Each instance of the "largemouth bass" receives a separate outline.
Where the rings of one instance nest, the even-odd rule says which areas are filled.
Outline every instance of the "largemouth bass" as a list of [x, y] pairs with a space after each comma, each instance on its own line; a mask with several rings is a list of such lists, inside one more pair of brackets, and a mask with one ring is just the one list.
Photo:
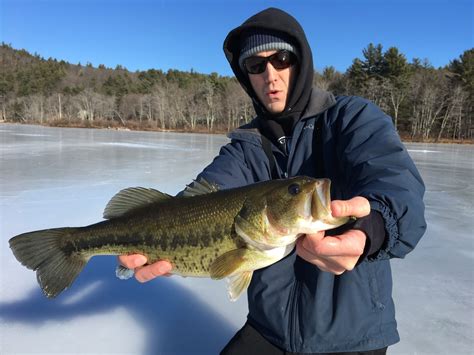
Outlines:
[[121, 191], [111, 199], [104, 211], [104, 221], [84, 227], [48, 229], [21, 234], [10, 239], [10, 246], [17, 260], [26, 267], [36, 271], [38, 283], [47, 297], [55, 297], [72, 284], [91, 257], [101, 255], [144, 254], [150, 263], [160, 260], [169, 260], [173, 266], [172, 273], [184, 276], [209, 277], [216, 279], [229, 278], [229, 296], [233, 301], [249, 286], [254, 270], [268, 266], [283, 258], [293, 250], [297, 238], [303, 234], [337, 227], [347, 222], [349, 218], [333, 218], [330, 207], [330, 180], [304, 177], [295, 177], [290, 179], [274, 180], [232, 189], [220, 190], [213, 184], [203, 180], [195, 182], [187, 187], [182, 196], [174, 197], [153, 189], [141, 188], [129, 188]]

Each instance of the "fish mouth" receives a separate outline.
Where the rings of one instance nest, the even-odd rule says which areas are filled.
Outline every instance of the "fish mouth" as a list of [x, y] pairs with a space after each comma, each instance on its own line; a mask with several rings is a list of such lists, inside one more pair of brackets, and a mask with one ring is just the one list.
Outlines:
[[320, 220], [328, 215], [331, 216], [330, 201], [331, 203], [330, 191], [331, 181], [328, 179], [321, 179], [316, 181], [311, 201], [311, 215], [314, 220]]
[[331, 181], [328, 179], [320, 179], [315, 182], [315, 187], [312, 195], [311, 204], [311, 217], [316, 229], [321, 230], [325, 230], [337, 227], [346, 223], [350, 219], [346, 217], [333, 217], [331, 209], [331, 198], [330, 194], [331, 186]]

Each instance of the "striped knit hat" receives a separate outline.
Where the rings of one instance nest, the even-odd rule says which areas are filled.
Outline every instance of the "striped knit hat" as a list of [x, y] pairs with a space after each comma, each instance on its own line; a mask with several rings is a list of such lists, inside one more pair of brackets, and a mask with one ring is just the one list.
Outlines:
[[300, 57], [296, 48], [285, 34], [278, 32], [260, 29], [253, 29], [248, 31], [241, 41], [241, 49], [239, 59], [239, 67], [245, 72], [243, 64], [244, 64], [244, 60], [262, 51], [281, 50], [287, 50], [295, 54], [298, 59]]

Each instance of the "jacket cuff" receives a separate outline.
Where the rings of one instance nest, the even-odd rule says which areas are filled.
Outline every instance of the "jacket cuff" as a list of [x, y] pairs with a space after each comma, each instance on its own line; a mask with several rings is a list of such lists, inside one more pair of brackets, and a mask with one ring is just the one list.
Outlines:
[[366, 258], [371, 256], [377, 253], [382, 247], [386, 238], [384, 222], [382, 215], [376, 210], [371, 210], [371, 213], [367, 216], [357, 219], [353, 224], [351, 229], [355, 229], [364, 232], [367, 238], [366, 243], [363, 254], [359, 258], [358, 264]]

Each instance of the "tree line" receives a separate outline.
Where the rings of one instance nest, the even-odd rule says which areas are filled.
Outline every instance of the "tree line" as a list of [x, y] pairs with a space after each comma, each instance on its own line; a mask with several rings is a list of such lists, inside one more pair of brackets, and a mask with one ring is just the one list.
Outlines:
[[[45, 59], [38, 55], [15, 49], [3, 42], [0, 48], [0, 88], [1, 116], [2, 121], [64, 125], [127, 127], [134, 129], [152, 129], [218, 132], [229, 131], [251, 120], [254, 115], [252, 103], [234, 77], [221, 76], [216, 73], [204, 74], [174, 70], [163, 71], [158, 69], [132, 72], [119, 65], [113, 69], [100, 64], [96, 69], [89, 63], [77, 65], [51, 58]], [[474, 86], [474, 48], [467, 50], [443, 68], [434, 68], [427, 60], [413, 59], [411, 63], [395, 46], [384, 51], [381, 44], [369, 44], [362, 52], [362, 57], [354, 59], [351, 66], [343, 74], [330, 66], [315, 74], [314, 85], [338, 95], [357, 95], [365, 97], [373, 101], [392, 117], [395, 126], [403, 137], [415, 140], [473, 140]]]

